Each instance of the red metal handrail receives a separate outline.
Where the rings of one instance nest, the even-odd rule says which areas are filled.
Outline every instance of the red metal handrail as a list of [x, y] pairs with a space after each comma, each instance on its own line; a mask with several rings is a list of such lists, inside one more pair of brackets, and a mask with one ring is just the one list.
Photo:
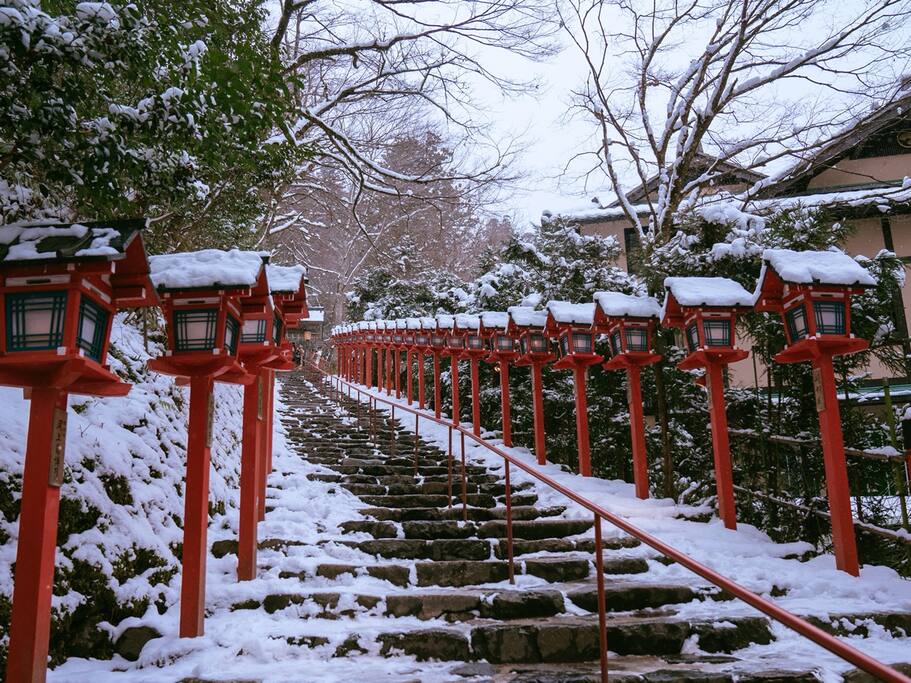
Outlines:
[[[596, 563], [599, 568], [601, 562], [600, 535], [600, 520], [604, 519], [631, 536], [685, 567], [714, 585], [740, 599], [772, 619], [784, 625], [844, 660], [884, 681], [892, 683], [911, 683], [911, 678], [873, 658], [773, 602], [762, 597], [635, 526], [626, 520], [575, 492], [545, 474], [457, 424], [437, 418], [432, 414], [374, 395], [335, 375], [331, 375], [314, 363], [316, 370], [341, 386], [345, 386], [358, 393], [358, 403], [363, 392], [372, 401], [391, 405], [393, 412], [398, 409], [458, 431], [463, 439], [468, 438], [504, 459], [507, 469], [512, 464], [577, 504], [593, 513], [595, 517], [596, 545]], [[599, 624], [601, 631], [601, 650], [602, 680], [607, 682], [606, 643], [606, 620], [603, 581], [603, 572], [599, 569], [597, 578], [599, 598]], [[511, 519], [507, 518], [507, 524], [511, 527]]]

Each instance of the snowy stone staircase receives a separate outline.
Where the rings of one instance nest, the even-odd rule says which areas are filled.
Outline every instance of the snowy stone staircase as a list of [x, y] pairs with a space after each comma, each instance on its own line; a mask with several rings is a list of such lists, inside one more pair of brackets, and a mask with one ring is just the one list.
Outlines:
[[[366, 654], [449, 663], [447, 680], [574, 682], [599, 680], [596, 594], [591, 521], [563, 517], [563, 507], [539, 505], [532, 483], [512, 487], [515, 585], [508, 583], [504, 486], [498, 474], [479, 464], [467, 464], [467, 519], [463, 519], [459, 462], [450, 463], [446, 452], [420, 440], [377, 411], [370, 430], [368, 408], [333, 394], [313, 375], [292, 375], [283, 380], [284, 421], [290, 446], [303, 458], [320, 468], [307, 477], [331, 485], [330, 492], [357, 496], [359, 517], [326, 529], [318, 559], [310, 560], [305, 542], [270, 537], [261, 542], [260, 567], [284, 580], [281, 591], [235, 603], [232, 610], [260, 609], [296, 620], [350, 620], [350, 635], [341, 642], [316, 634], [296, 637], [295, 645], [325, 649], [327, 657], [346, 657]], [[774, 640], [767, 619], [739, 614], [694, 619], [678, 616], [675, 607], [699, 601], [724, 612], [723, 595], [702, 587], [649, 580], [649, 559], [655, 559], [634, 539], [619, 534], [605, 538], [604, 557], [611, 677], [615, 681], [817, 681], [809, 664], [805, 670], [781, 670], [767, 660], [759, 664], [739, 651]], [[217, 555], [233, 551], [228, 542], [212, 551]], [[280, 478], [272, 476], [273, 494], [283, 485]], [[292, 580], [299, 580], [299, 589], [287, 589]]]

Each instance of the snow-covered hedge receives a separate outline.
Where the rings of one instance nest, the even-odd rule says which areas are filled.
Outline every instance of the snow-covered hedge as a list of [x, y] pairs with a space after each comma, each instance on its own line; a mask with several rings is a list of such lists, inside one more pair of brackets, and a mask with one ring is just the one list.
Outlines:
[[[65, 646], [66, 656], [109, 656], [113, 649], [109, 627], [130, 616], [141, 616], [151, 607], [161, 612], [178, 598], [182, 525], [188, 389], [176, 387], [172, 378], [145, 370], [146, 353], [140, 332], [119, 315], [113, 327], [109, 364], [116, 373], [134, 385], [128, 396], [121, 398], [70, 397], [66, 457], [66, 479], [62, 488], [54, 591], [51, 654], [54, 662], [60, 661]], [[0, 386], [0, 635], [0, 670], [5, 668], [12, 589], [12, 567], [16, 554], [21, 481], [29, 405], [18, 390]], [[239, 387], [217, 384], [210, 487], [210, 508], [214, 524], [237, 505], [242, 397]]]

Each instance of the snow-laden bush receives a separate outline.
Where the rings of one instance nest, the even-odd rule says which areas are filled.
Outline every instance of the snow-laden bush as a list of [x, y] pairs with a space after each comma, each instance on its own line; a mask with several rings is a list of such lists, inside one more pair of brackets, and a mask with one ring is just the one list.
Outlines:
[[[51, 654], [54, 664], [64, 656], [111, 656], [112, 646], [109, 627], [130, 616], [142, 616], [150, 607], [162, 612], [179, 597], [188, 389], [177, 387], [172, 378], [147, 371], [144, 363], [151, 355], [145, 351], [141, 333], [118, 316], [113, 327], [109, 362], [112, 370], [134, 386], [127, 397], [118, 398], [69, 397], [65, 482], [62, 486], [54, 588]], [[0, 670], [4, 669], [8, 636], [24, 454], [29, 405], [17, 389], [0, 388], [0, 632]], [[239, 387], [216, 383], [216, 406], [210, 482], [210, 509], [214, 524], [230, 509], [237, 507], [242, 400]]]

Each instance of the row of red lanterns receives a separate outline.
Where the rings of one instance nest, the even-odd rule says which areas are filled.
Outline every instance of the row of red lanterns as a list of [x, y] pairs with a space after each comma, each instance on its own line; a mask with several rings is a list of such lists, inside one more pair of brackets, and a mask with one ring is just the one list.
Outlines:
[[120, 309], [160, 305], [167, 325], [166, 354], [147, 362], [150, 369], [177, 377], [178, 383], [190, 385], [181, 594], [180, 636], [191, 637], [203, 634], [210, 456], [215, 381], [244, 385], [238, 565], [238, 580], [255, 578], [257, 522], [263, 518], [266, 476], [271, 467], [272, 403], [274, 372], [293, 369], [291, 346], [284, 333], [307, 316], [305, 268], [270, 265], [267, 253], [215, 250], [147, 257], [141, 235], [145, 220], [67, 224], [4, 226], [0, 235], [0, 385], [21, 387], [31, 403], [23, 479], [10, 638], [6, 681], [42, 681], [46, 674], [60, 487], [63, 482], [68, 395], [125, 396], [132, 387], [110, 371], [106, 361], [113, 316]]
[[[373, 384], [373, 351], [378, 351], [380, 386], [399, 397], [399, 355], [407, 352], [408, 402], [412, 403], [412, 359], [418, 360], [418, 407], [424, 409], [424, 355], [433, 356], [436, 418], [440, 417], [439, 375], [441, 357], [451, 357], [453, 420], [459, 422], [458, 361], [466, 357], [471, 364], [473, 431], [480, 434], [478, 364], [481, 359], [498, 365], [501, 383], [503, 442], [511, 447], [508, 372], [510, 363], [531, 367], [535, 453], [540, 464], [546, 463], [541, 368], [546, 364], [573, 372], [580, 474], [591, 476], [586, 391], [587, 368], [600, 362], [606, 370], [626, 371], [635, 489], [637, 497], [648, 498], [648, 477], [640, 375], [642, 368], [661, 360], [652, 348], [656, 323], [678, 329], [688, 354], [678, 365], [680, 369], [705, 371], [696, 379], [708, 392], [719, 515], [727, 529], [736, 529], [732, 469], [724, 395], [724, 367], [747, 357], [749, 352], [736, 347], [736, 318], [749, 311], [778, 312], [785, 326], [786, 348], [774, 358], [779, 363], [811, 362], [819, 416], [837, 567], [856, 576], [859, 571], [850, 502], [840, 416], [832, 357], [864, 350], [869, 344], [851, 333], [851, 298], [876, 282], [855, 260], [840, 252], [798, 252], [787, 250], [766, 250], [757, 289], [752, 293], [727, 278], [677, 277], [666, 279], [663, 305], [653, 298], [612, 292], [597, 292], [592, 303], [549, 302], [544, 311], [514, 306], [507, 311], [354, 323], [333, 328], [333, 340], [339, 351], [339, 372], [352, 380]], [[595, 352], [595, 335], [605, 335], [610, 357], [606, 360]]]

